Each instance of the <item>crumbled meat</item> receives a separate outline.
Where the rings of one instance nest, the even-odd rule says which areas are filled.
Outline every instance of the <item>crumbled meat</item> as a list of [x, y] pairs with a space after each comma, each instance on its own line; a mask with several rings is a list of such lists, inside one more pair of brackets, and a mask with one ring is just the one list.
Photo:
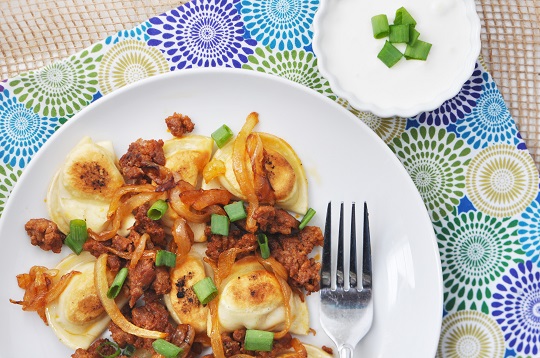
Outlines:
[[117, 273], [120, 269], [122, 266], [122, 261], [118, 256], [112, 255], [108, 255], [107, 260], [107, 265], [111, 272], [113, 273]]
[[156, 276], [152, 284], [152, 288], [156, 293], [161, 295], [169, 293], [171, 289], [171, 285], [169, 271], [166, 267], [161, 266], [156, 268]]
[[276, 208], [272, 206], [260, 206], [255, 211], [253, 216], [259, 225], [261, 231], [271, 234], [275, 234], [277, 233], [287, 235], [298, 229], [299, 223], [294, 217], [285, 210]]
[[280, 235], [276, 238], [269, 241], [271, 255], [286, 268], [289, 274], [289, 284], [294, 287], [305, 289], [309, 293], [319, 291], [320, 268], [321, 264], [308, 256], [315, 246], [321, 246], [323, 243], [323, 236], [320, 228], [313, 226], [307, 226], [296, 235]]
[[116, 235], [112, 238], [111, 247], [118, 251], [123, 252], [131, 253], [134, 249], [133, 244], [133, 240], [129, 237], [124, 237], [120, 235]]
[[[166, 308], [159, 301], [155, 300], [150, 302], [145, 302], [145, 305], [134, 308], [130, 312], [126, 311], [124, 312], [127, 319], [135, 325], [142, 328], [167, 333], [168, 335], [166, 339], [175, 343], [179, 343], [185, 339], [187, 331], [186, 325], [173, 326], [169, 320], [169, 314]], [[152, 345], [153, 339], [146, 339], [132, 335], [123, 331], [113, 322], [108, 325], [113, 339], [120, 347], [124, 348], [128, 343], [138, 348], [152, 349]]]
[[132, 230], [142, 235], [142, 234], [147, 233], [149, 236], [151, 242], [147, 242], [147, 248], [152, 249], [155, 247], [165, 249], [167, 245], [166, 235], [163, 227], [160, 220], [155, 221], [149, 218], [147, 214], [150, 204], [145, 204], [138, 208], [135, 214], [135, 222], [132, 228]]
[[167, 117], [165, 120], [166, 124], [172, 135], [176, 137], [180, 137], [186, 133], [192, 132], [195, 126], [189, 117], [185, 115], [179, 114], [175, 112], [172, 116]]
[[[73, 358], [101, 358], [105, 356], [111, 356], [116, 353], [116, 348], [111, 345], [105, 343], [107, 342], [111, 342], [107, 339], [102, 338], [95, 341], [90, 345], [88, 349], [79, 348], [70, 356]], [[119, 358], [126, 357], [122, 355], [117, 357]]]
[[208, 228], [205, 233], [208, 238], [206, 254], [209, 258], [217, 262], [220, 254], [232, 248], [240, 248], [243, 252], [237, 256], [238, 259], [249, 254], [254, 253], [258, 246], [257, 241], [257, 237], [253, 234], [250, 233], [244, 234], [239, 230], [231, 230], [229, 236], [213, 235]]
[[104, 253], [108, 253], [107, 245], [105, 245], [105, 242], [94, 240], [96, 239], [88, 238], [86, 242], [83, 245], [83, 250], [90, 252], [93, 256], [98, 257], [102, 254]]
[[60, 231], [55, 223], [49, 220], [41, 218], [42, 219], [31, 219], [26, 223], [25, 228], [26, 231], [31, 240], [31, 245], [37, 246], [46, 251], [52, 250], [55, 253], [60, 253], [65, 237], [65, 235]]
[[138, 140], [130, 144], [127, 152], [120, 158], [119, 163], [121, 172], [128, 181], [138, 184], [151, 183], [153, 179], [157, 184], [164, 184], [160, 181], [171, 181], [173, 175], [170, 175], [165, 178], [161, 178], [161, 171], [166, 161], [163, 149], [163, 140], [144, 140], [139, 138]]
[[147, 258], [143, 258], [138, 261], [136, 266], [133, 269], [129, 267], [128, 280], [127, 278], [130, 295], [130, 299], [129, 303], [130, 307], [133, 307], [138, 299], [143, 295], [144, 291], [148, 289], [156, 277], [156, 269], [154, 265], [154, 260]]
[[322, 349], [322, 350], [329, 354], [333, 356], [333, 349], [330, 347], [324, 346], [323, 344]]

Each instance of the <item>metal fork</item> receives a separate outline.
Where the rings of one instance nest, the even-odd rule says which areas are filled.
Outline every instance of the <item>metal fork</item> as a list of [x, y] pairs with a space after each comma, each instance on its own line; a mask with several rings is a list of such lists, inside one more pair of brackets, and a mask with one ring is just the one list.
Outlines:
[[[322, 258], [320, 301], [320, 319], [322, 327], [337, 346], [340, 358], [352, 358], [354, 349], [360, 340], [364, 337], [371, 327], [373, 319], [372, 276], [371, 251], [367, 204], [364, 202], [363, 235], [361, 273], [361, 279], [358, 280], [357, 250], [356, 219], [355, 203], [352, 203], [350, 225], [350, 246], [349, 265], [345, 268], [344, 228], [344, 206], [342, 202], [340, 208], [338, 230], [332, 226], [332, 206], [330, 201], [327, 210]], [[338, 235], [337, 266], [335, 270], [332, 269], [332, 238]]]

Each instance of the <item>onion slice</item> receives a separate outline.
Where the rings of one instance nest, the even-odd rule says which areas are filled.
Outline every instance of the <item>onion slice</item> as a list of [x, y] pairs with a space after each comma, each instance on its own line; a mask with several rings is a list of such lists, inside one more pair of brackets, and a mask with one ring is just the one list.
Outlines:
[[167, 337], [167, 333], [149, 330], [139, 327], [130, 322], [125, 318], [114, 300], [107, 297], [107, 292], [109, 287], [108, 283], [106, 270], [108, 254], [105, 253], [100, 255], [95, 264], [94, 281], [98, 296], [100, 299], [103, 307], [110, 317], [113, 322], [125, 332], [142, 338], [157, 339], [163, 339]]

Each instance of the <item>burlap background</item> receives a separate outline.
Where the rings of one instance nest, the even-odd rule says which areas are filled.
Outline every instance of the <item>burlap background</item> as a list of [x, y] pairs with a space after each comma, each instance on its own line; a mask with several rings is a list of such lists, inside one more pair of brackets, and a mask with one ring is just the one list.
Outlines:
[[[0, 0], [0, 79], [11, 77], [19, 73], [41, 67], [59, 59], [66, 57], [119, 30], [131, 27], [153, 16], [186, 2], [188, 0], [92, 0]], [[478, 12], [482, 22], [482, 54], [507, 103], [514, 118], [538, 166], [540, 166], [540, 0], [476, 0]]]

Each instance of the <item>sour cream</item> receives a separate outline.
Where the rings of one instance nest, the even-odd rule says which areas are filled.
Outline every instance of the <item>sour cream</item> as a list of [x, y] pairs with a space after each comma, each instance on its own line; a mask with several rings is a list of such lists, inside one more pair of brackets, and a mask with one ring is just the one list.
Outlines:
[[[321, 73], [328, 79], [335, 92], [349, 100], [355, 106], [362, 110], [369, 110], [382, 116], [398, 115], [411, 116], [423, 110], [435, 109], [445, 100], [454, 96], [471, 74], [480, 49], [480, 25], [473, 0], [324, 0], [315, 21], [314, 50], [318, 57]], [[416, 28], [420, 33], [419, 39], [433, 44], [427, 61], [407, 60], [403, 58], [390, 69], [376, 57], [387, 39], [374, 39], [370, 19], [377, 14], [387, 14], [390, 25], [394, 21], [396, 9], [404, 6], [417, 22]], [[406, 44], [396, 44], [403, 54]]]

